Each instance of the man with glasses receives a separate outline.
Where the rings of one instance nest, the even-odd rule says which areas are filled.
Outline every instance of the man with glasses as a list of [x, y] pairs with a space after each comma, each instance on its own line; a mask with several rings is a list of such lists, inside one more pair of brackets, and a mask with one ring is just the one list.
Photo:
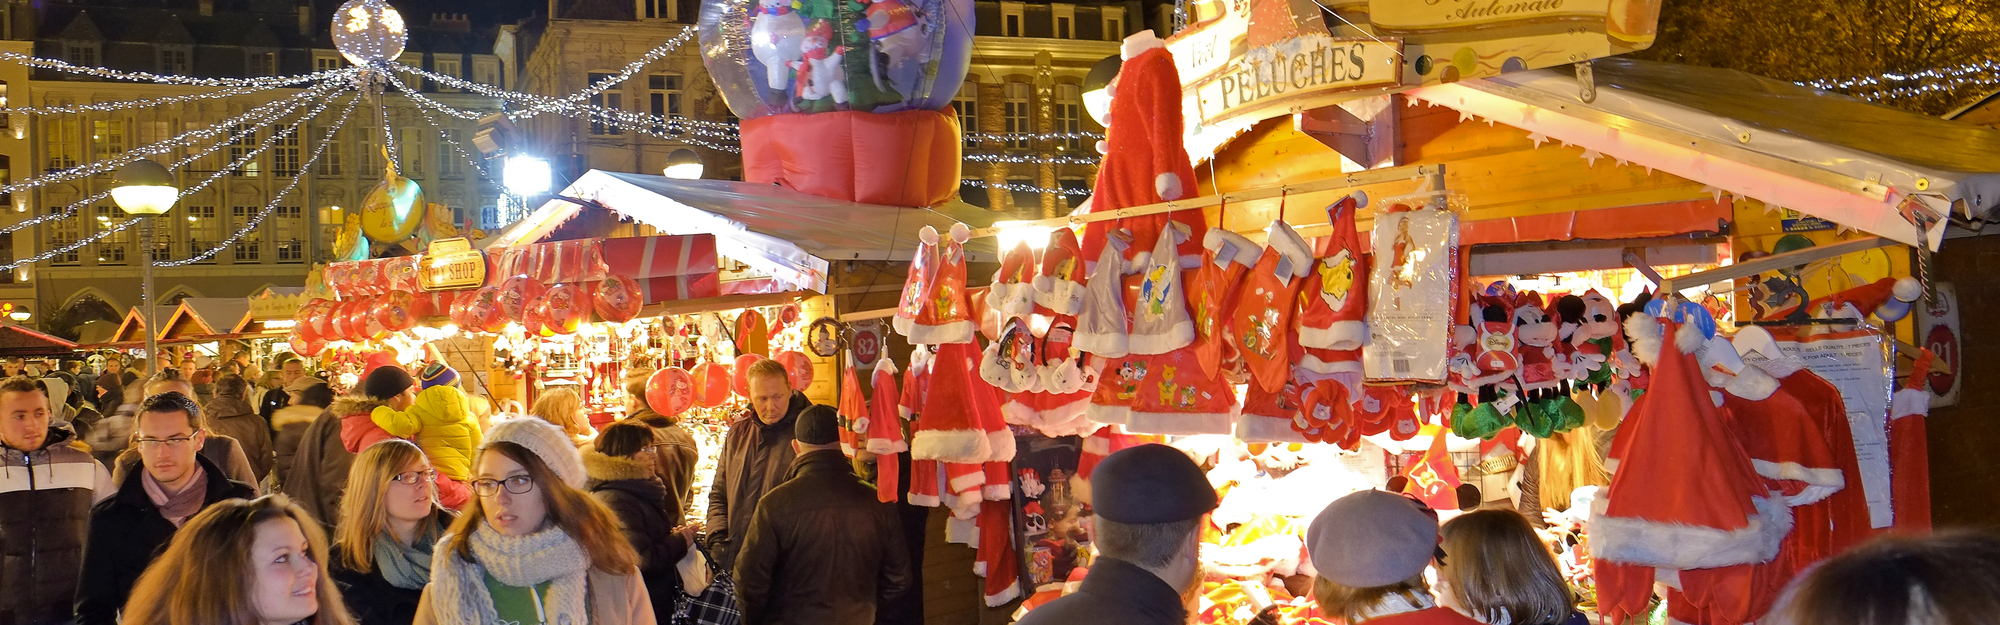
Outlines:
[[21, 376], [0, 380], [0, 623], [37, 624], [70, 622], [91, 506], [114, 492], [108, 473], [86, 452], [70, 445], [75, 435], [65, 427], [51, 425], [52, 408], [43, 382]]
[[132, 440], [143, 469], [127, 475], [114, 497], [97, 504], [90, 514], [90, 531], [82, 568], [82, 583], [76, 595], [75, 613], [78, 625], [114, 625], [135, 581], [185, 521], [209, 505], [231, 498], [255, 498], [255, 488], [227, 478], [222, 470], [199, 452], [208, 436], [197, 404], [181, 392], [167, 392], [146, 397], [138, 415]]

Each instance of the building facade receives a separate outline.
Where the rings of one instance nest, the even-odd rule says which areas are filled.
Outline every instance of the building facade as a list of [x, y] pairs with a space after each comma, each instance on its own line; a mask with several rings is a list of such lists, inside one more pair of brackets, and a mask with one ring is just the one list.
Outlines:
[[[305, 165], [355, 91], [342, 89], [332, 97], [311, 96], [292, 114], [265, 118], [247, 113], [299, 94], [296, 88], [229, 91], [221, 97], [190, 97], [225, 91], [219, 87], [106, 80], [0, 61], [0, 86], [10, 106], [71, 107], [141, 100], [158, 101], [146, 106], [36, 115], [11, 114], [0, 131], [0, 180], [12, 183], [139, 151], [166, 165], [208, 150], [174, 171], [181, 189], [197, 188], [156, 221], [149, 253], [158, 260], [181, 260], [218, 250], [201, 262], [155, 270], [155, 299], [246, 296], [268, 286], [299, 286], [315, 263], [328, 261], [338, 227], [385, 175], [385, 145], [405, 176], [420, 182], [429, 202], [451, 206], [461, 224], [482, 222], [499, 200], [499, 187], [470, 141], [476, 122], [422, 109], [396, 92], [363, 97], [311, 166]], [[93, 67], [203, 78], [286, 76], [347, 67], [324, 28], [333, 7], [281, 0], [240, 0], [218, 6], [211, 0], [86, 0], [60, 3], [10, 2], [1, 49]], [[0, 274], [0, 301], [27, 307], [37, 315], [29, 323], [58, 331], [113, 310], [120, 314], [140, 301], [139, 261], [149, 248], [135, 226], [37, 264]], [[110, 172], [55, 182], [1, 196], [0, 225], [76, 211], [0, 238], [0, 257], [21, 258], [83, 240], [128, 218], [108, 197], [100, 197], [114, 182]], [[497, 26], [477, 27], [463, 14], [406, 15], [412, 36], [399, 62], [477, 82], [499, 84], [503, 65], [492, 52]], [[497, 102], [406, 75], [406, 82], [446, 105], [478, 113], [500, 110]], [[148, 149], [205, 127], [218, 132], [195, 140]], [[261, 215], [262, 219], [231, 246], [216, 248]]]

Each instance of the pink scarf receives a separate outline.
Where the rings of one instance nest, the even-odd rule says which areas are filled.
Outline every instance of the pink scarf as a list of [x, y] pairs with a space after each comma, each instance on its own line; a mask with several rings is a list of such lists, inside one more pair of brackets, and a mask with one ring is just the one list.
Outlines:
[[180, 492], [170, 494], [166, 493], [164, 487], [142, 469], [142, 485], [149, 499], [159, 510], [162, 516], [168, 520], [178, 529], [188, 518], [199, 512], [205, 499], [206, 483], [205, 470], [198, 463], [194, 469], [195, 473]]

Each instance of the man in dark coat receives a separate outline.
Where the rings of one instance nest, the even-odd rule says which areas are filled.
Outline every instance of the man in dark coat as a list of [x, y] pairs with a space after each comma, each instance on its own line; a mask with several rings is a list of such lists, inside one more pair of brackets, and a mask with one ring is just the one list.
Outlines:
[[0, 623], [19, 625], [66, 623], [71, 619], [91, 506], [115, 491], [107, 472], [87, 452], [72, 445], [73, 433], [64, 427], [51, 425], [52, 408], [45, 387], [39, 380], [18, 376], [0, 381]]
[[785, 370], [776, 360], [765, 359], [751, 365], [747, 372], [752, 414], [734, 424], [726, 436], [710, 490], [706, 526], [709, 537], [709, 554], [724, 568], [733, 567], [736, 554], [760, 499], [785, 480], [796, 454], [791, 445], [797, 416], [812, 404], [802, 393], [792, 390]]
[[137, 579], [188, 518], [216, 502], [234, 498], [255, 498], [254, 487], [228, 479], [222, 470], [198, 452], [205, 434], [201, 412], [191, 399], [177, 393], [163, 393], [148, 398], [137, 417], [136, 438], [143, 469], [127, 476], [117, 494], [93, 507], [75, 609], [78, 625], [114, 625]]
[[1030, 611], [1017, 625], [1062, 625], [1078, 623], [1097, 625], [1182, 625], [1187, 619], [1182, 595], [1199, 584], [1198, 532], [1207, 514], [1217, 507], [1217, 496], [1198, 466], [1179, 450], [1152, 443], [1122, 450], [1103, 459], [1091, 475], [1091, 491], [1094, 498], [1096, 541], [1100, 554], [1077, 591]]
[[330, 532], [338, 522], [340, 502], [355, 455], [346, 449], [341, 437], [341, 417], [329, 409], [323, 412], [307, 427], [297, 446], [286, 483], [281, 485], [281, 490], [314, 517]]
[[863, 483], [839, 448], [839, 419], [831, 407], [815, 405], [796, 417], [794, 449], [798, 452], [785, 482], [772, 490], [758, 503], [733, 571], [744, 625], [814, 624], [871, 625], [877, 622], [877, 614], [910, 589], [909, 558], [895, 506], [878, 500], [873, 486]]

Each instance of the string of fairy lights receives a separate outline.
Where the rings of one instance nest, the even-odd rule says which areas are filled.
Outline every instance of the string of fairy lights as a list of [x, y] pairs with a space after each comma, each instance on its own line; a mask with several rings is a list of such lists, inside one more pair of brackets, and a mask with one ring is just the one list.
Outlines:
[[1856, 97], [1873, 100], [1908, 98], [1936, 93], [1953, 91], [1966, 87], [1989, 87], [2000, 84], [2000, 61], [1982, 60], [1953, 66], [1909, 72], [1886, 72], [1872, 75], [1796, 82], [1796, 84], [1816, 89], [1849, 92]]
[[[272, 214], [281, 203], [295, 191], [306, 176], [297, 175], [280, 191], [272, 196], [271, 200], [253, 217], [221, 244], [189, 258], [160, 263], [156, 266], [171, 267], [202, 262], [254, 231]], [[300, 166], [301, 171], [310, 171], [318, 162], [327, 146], [332, 143], [336, 134], [346, 122], [356, 105], [360, 100], [360, 93], [349, 97], [345, 110], [327, 128], [320, 141], [316, 143], [310, 155]], [[317, 117], [317, 110], [305, 119]], [[296, 124], [288, 132], [297, 132]]]

